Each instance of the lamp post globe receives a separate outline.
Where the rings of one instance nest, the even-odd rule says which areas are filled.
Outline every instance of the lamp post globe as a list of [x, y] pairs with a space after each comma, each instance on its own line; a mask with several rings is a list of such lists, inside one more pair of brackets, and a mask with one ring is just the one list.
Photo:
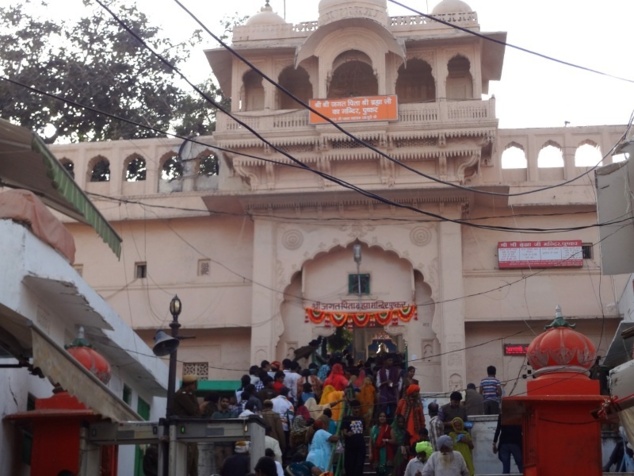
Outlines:
[[[164, 430], [167, 437], [169, 433], [171, 414], [173, 410], [173, 403], [175, 391], [177, 358], [177, 350], [179, 343], [178, 331], [181, 325], [177, 320], [182, 310], [182, 303], [176, 294], [170, 302], [169, 309], [172, 319], [169, 325], [171, 329], [171, 338], [167, 336], [164, 332], [159, 330], [155, 337], [155, 344], [153, 348], [155, 355], [160, 356], [169, 355], [169, 367], [167, 391], [166, 414]], [[167, 476], [169, 473], [169, 442], [164, 443], [162, 467], [162, 475]]]

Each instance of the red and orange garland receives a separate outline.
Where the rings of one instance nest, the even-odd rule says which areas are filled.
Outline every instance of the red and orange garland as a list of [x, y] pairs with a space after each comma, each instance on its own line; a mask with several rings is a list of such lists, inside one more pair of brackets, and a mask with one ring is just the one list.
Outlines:
[[322, 324], [328, 327], [332, 326], [341, 327], [345, 325], [349, 328], [358, 327], [382, 327], [390, 325], [394, 326], [400, 323], [409, 323], [412, 319], [417, 320], [417, 305], [410, 305], [405, 307], [381, 311], [359, 312], [343, 312], [329, 311], [312, 308], [305, 308], [305, 323], [311, 322], [315, 324]]

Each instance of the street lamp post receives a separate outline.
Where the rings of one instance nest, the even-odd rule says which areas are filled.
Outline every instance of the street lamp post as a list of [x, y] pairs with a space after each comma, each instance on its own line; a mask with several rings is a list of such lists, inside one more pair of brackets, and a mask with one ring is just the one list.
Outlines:
[[[173, 406], [173, 402], [175, 390], [176, 378], [177, 354], [177, 345], [170, 354], [169, 361], [168, 388], [166, 416], [169, 419]], [[178, 332], [181, 324], [177, 321], [182, 309], [182, 305], [180, 300], [176, 294], [169, 304], [169, 309], [173, 319], [170, 323], [171, 333], [172, 338], [178, 342]]]
[[[155, 343], [153, 347], [154, 354], [161, 357], [169, 354], [169, 366], [167, 396], [165, 420], [164, 425], [164, 436], [169, 437], [170, 432], [171, 414], [175, 391], [176, 380], [177, 350], [179, 343], [179, 337], [178, 332], [181, 325], [177, 320], [182, 310], [182, 303], [176, 294], [170, 303], [169, 308], [172, 319], [169, 325], [171, 329], [171, 337], [166, 335], [163, 331], [158, 331], [155, 336]], [[165, 439], [162, 454], [162, 476], [169, 476], [169, 440]]]

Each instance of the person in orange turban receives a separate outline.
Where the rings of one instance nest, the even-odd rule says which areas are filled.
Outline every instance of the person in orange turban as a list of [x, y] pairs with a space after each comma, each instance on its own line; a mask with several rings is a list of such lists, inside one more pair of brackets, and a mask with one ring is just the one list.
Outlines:
[[405, 396], [399, 400], [396, 411], [396, 415], [402, 415], [405, 420], [406, 429], [410, 437], [410, 444], [412, 445], [421, 440], [421, 433], [425, 426], [425, 420], [422, 403], [420, 397], [420, 388], [417, 384], [412, 384], [407, 388]]

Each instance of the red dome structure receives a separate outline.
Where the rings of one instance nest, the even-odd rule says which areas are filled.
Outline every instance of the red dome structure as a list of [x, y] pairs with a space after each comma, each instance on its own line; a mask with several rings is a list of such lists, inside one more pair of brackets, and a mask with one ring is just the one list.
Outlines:
[[555, 371], [576, 371], [585, 372], [593, 365], [596, 355], [595, 345], [584, 335], [574, 330], [575, 325], [566, 322], [562, 315], [561, 308], [557, 306], [555, 320], [548, 326], [546, 331], [535, 338], [527, 349], [527, 357], [530, 364], [537, 373], [545, 373]]
[[102, 382], [107, 385], [111, 377], [111, 367], [109, 363], [100, 353], [93, 349], [91, 344], [84, 338], [84, 329], [80, 328], [78, 336], [70, 345], [66, 346], [66, 350], [79, 362]]
[[[81, 432], [87, 423], [102, 420], [102, 416], [60, 387], [56, 386], [50, 398], [35, 398], [35, 409], [11, 415], [11, 419], [26, 421], [30, 427], [32, 434], [32, 442], [30, 474], [37, 475], [62, 474], [62, 469], [74, 474], [80, 474], [80, 469], [85, 451], [82, 446]], [[77, 338], [69, 345], [65, 346], [66, 350], [79, 362], [102, 382], [106, 384], [111, 378], [111, 367], [107, 360], [91, 346], [84, 336], [84, 330], [80, 326]], [[113, 445], [102, 445], [99, 452], [92, 452], [91, 458], [99, 458], [99, 471], [95, 473], [104, 476], [116, 476], [118, 467], [118, 448]]]
[[605, 399], [600, 395], [599, 381], [590, 379], [587, 370], [594, 362], [596, 351], [592, 342], [585, 336], [573, 329], [574, 325], [565, 321], [558, 305], [554, 321], [528, 346], [527, 357], [534, 370], [534, 378], [527, 383], [527, 394], [502, 398], [502, 424], [521, 424], [523, 431], [524, 476], [557, 476], [564, 474], [591, 476], [602, 476], [602, 463], [601, 423], [591, 416], [591, 412], [598, 408]]

